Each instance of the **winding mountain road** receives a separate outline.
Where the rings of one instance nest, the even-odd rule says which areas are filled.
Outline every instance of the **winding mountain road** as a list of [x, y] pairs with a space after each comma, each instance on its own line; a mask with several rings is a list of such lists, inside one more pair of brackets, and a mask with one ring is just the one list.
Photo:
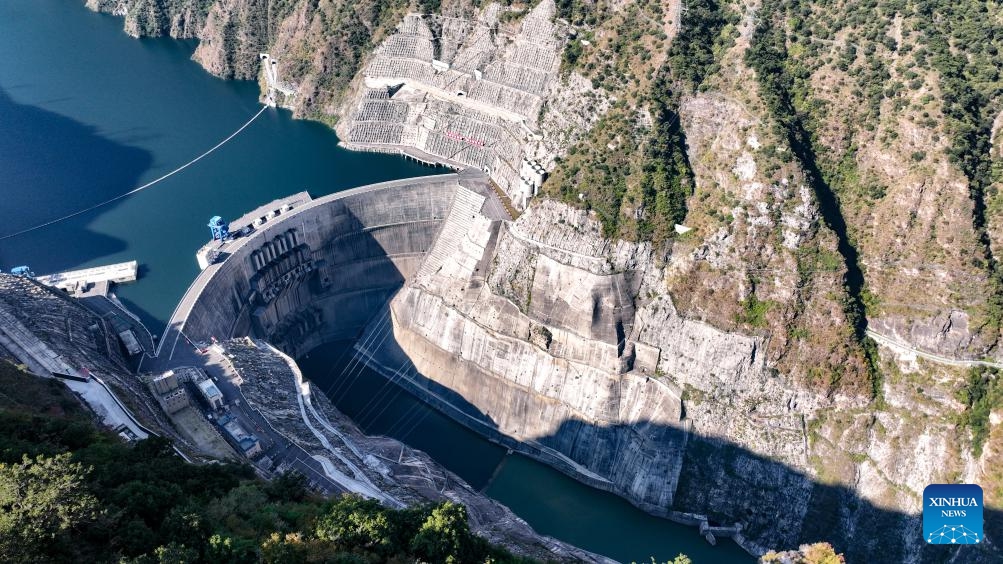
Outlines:
[[974, 360], [966, 360], [947, 357], [927, 352], [916, 348], [911, 345], [869, 329], [865, 333], [879, 344], [896, 351], [902, 351], [914, 354], [918, 357], [933, 362], [950, 366], [963, 367], [973, 367], [980, 366], [1003, 369], [1003, 364], [988, 361]]

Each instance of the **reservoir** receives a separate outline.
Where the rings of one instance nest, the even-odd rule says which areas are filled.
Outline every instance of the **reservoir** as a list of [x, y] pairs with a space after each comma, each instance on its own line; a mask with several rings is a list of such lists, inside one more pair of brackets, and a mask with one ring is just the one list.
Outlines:
[[[165, 39], [131, 39], [122, 32], [120, 19], [86, 11], [81, 0], [11, 0], [0, 5], [0, 236], [42, 223], [130, 191], [186, 163], [234, 132], [259, 110], [257, 83], [216, 80], [189, 59], [195, 44]], [[208, 239], [207, 219], [214, 215], [234, 217], [275, 198], [306, 189], [315, 197], [363, 184], [433, 173], [430, 169], [397, 157], [341, 150], [334, 132], [319, 123], [293, 120], [289, 112], [269, 109], [237, 136], [202, 161], [142, 192], [69, 220], [0, 242], [0, 268], [28, 265], [38, 274], [136, 259], [141, 265], [139, 282], [118, 288], [118, 294], [157, 333], [198, 271], [193, 252]], [[390, 434], [430, 453], [438, 461], [513, 510], [541, 532], [625, 562], [665, 561], [684, 551], [696, 562], [752, 560], [730, 540], [711, 548], [694, 529], [647, 515], [616, 496], [589, 488], [548, 467], [521, 456], [512, 455], [429, 408], [370, 371], [344, 371], [350, 343], [332, 343], [302, 358], [304, 373], [330, 394], [333, 402], [370, 432]]]

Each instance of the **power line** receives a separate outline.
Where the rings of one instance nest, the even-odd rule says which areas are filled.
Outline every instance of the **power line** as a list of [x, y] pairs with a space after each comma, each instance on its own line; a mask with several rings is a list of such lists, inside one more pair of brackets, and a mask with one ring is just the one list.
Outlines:
[[238, 129], [213, 147], [186, 163], [154, 180], [120, 195], [91, 206], [52, 220], [9, 234], [0, 236], [0, 241], [19, 236], [66, 220], [91, 211], [132, 195], [148, 188], [180, 172], [201, 160], [218, 149], [238, 135], [260, 116], [268, 108], [267, 104]]
[[[360, 347], [358, 343], [353, 347], [354, 353], [347, 364], [342, 370], [337, 382], [332, 382], [324, 394], [331, 398], [331, 389], [337, 385], [333, 395], [339, 395], [344, 389], [345, 393], [353, 387], [362, 371], [359, 366], [364, 366], [362, 359], [364, 349], [368, 350], [371, 345], [375, 342], [378, 336], [383, 335], [376, 347], [376, 351], [380, 348], [392, 332], [392, 327], [388, 327], [389, 314], [377, 322], [372, 331], [365, 336]], [[332, 367], [331, 373], [335, 369], [336, 365]]]

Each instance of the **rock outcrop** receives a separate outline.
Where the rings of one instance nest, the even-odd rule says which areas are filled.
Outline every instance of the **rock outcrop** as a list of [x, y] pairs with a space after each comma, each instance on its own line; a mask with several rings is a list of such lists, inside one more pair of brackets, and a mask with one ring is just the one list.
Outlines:
[[[721, 331], [708, 324], [682, 318], [663, 289], [667, 271], [655, 261], [650, 245], [603, 239], [598, 223], [584, 212], [551, 202], [540, 202], [514, 222], [494, 221], [454, 204], [444, 232], [415, 275], [390, 303], [398, 352], [359, 345], [372, 356], [372, 364], [466, 425], [600, 488], [616, 492], [650, 512], [683, 521], [694, 513], [733, 527], [725, 531], [752, 552], [825, 538], [854, 560], [919, 560], [928, 556], [913, 535], [924, 485], [959, 477], [972, 481], [977, 472], [969, 455], [953, 446], [959, 438], [954, 426], [939, 418], [957, 407], [952, 397], [925, 398], [900, 377], [886, 381], [883, 392], [889, 404], [878, 412], [851, 398], [821, 397], [768, 366], [763, 339]], [[853, 531], [879, 524], [880, 531], [862, 543]], [[413, 361], [411, 370], [387, 370], [403, 361]]]
[[[200, 38], [196, 60], [221, 77], [257, 77], [257, 52], [266, 49], [279, 61], [279, 77], [296, 91], [282, 102], [299, 114], [337, 123], [342, 137], [358, 148], [409, 152], [423, 159], [485, 169], [526, 213], [511, 223], [469, 213], [391, 303], [398, 344], [417, 367], [403, 382], [463, 422], [659, 514], [700, 513], [722, 523], [737, 523], [750, 550], [828, 539], [854, 561], [933, 559], [914, 535], [922, 486], [931, 482], [982, 481], [993, 491], [1003, 479], [993, 465], [1003, 451], [1000, 424], [987, 421], [982, 451], [970, 430], [969, 373], [877, 349], [866, 328], [945, 356], [972, 358], [998, 354], [1003, 285], [994, 256], [999, 243], [998, 120], [999, 7], [972, 3], [820, 3], [747, 0], [686, 7], [680, 2], [540, 2], [533, 9], [450, 0], [430, 15], [418, 6], [295, 0], [266, 8], [244, 1], [87, 0], [90, 7], [124, 15], [129, 33]], [[522, 158], [538, 160], [551, 174], [541, 193], [564, 202], [526, 198]]]

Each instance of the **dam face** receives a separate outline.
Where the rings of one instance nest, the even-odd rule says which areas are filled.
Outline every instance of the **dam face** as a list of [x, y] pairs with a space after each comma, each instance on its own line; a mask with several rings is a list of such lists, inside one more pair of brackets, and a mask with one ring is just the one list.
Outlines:
[[270, 203], [230, 223], [230, 232], [238, 235], [217, 250], [208, 247], [199, 253], [215, 251], [218, 256], [197, 278], [172, 317], [162, 343], [173, 347], [181, 332], [195, 342], [239, 336], [261, 337], [294, 357], [325, 342], [354, 337], [415, 271], [432, 245], [458, 193], [478, 194], [486, 200], [484, 212], [501, 219], [502, 209], [483, 175], [474, 171], [371, 185], [312, 200], [305, 192]]
[[463, 425], [503, 445], [543, 461], [592, 486], [617, 493], [651, 514], [669, 516], [682, 470], [688, 434], [682, 420], [680, 390], [655, 378], [660, 349], [637, 340], [635, 300], [649, 254], [645, 248], [620, 249], [616, 265], [602, 258], [606, 247], [575, 244], [583, 231], [578, 222], [563, 226], [569, 233], [554, 238], [553, 222], [534, 221], [532, 212], [512, 223], [481, 171], [459, 173], [368, 186], [314, 200], [300, 193], [260, 208], [228, 225], [237, 238], [205, 247], [198, 254], [205, 267], [173, 315], [156, 361], [169, 369], [187, 354], [183, 338], [200, 347], [211, 340], [247, 336], [264, 339], [294, 358], [327, 342], [354, 339], [359, 360]]

